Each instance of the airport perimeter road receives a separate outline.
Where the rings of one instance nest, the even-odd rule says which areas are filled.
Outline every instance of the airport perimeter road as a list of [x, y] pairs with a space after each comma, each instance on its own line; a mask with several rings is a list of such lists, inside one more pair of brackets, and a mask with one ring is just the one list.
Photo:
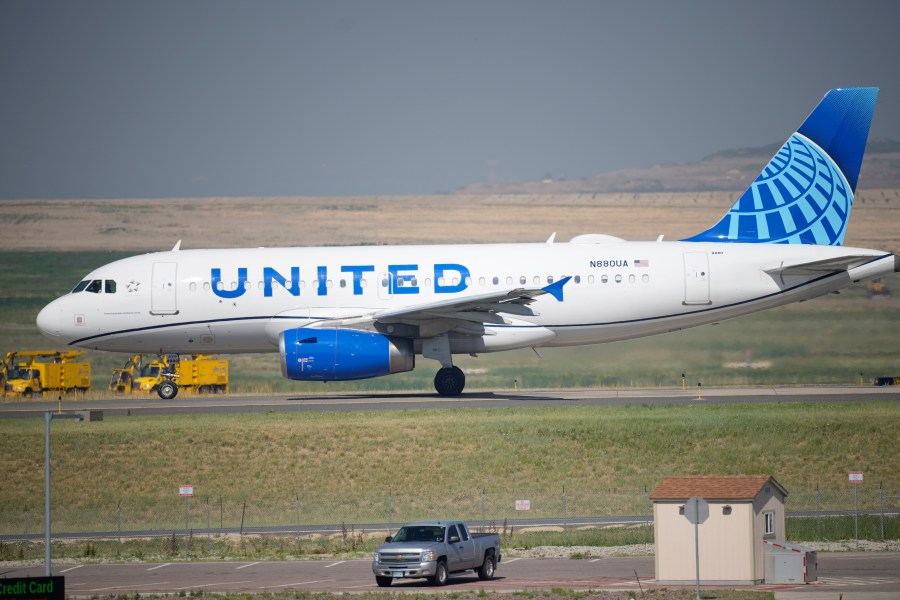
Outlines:
[[[201, 591], [217, 593], [301, 590], [341, 593], [377, 589], [370, 567], [370, 560], [354, 560], [170, 563], [55, 565], [52, 574], [65, 576], [66, 595], [95, 596], [145, 594], [177, 594]], [[654, 557], [620, 557], [601, 559], [552, 559], [504, 558], [497, 570], [497, 579], [482, 582], [471, 572], [453, 576], [444, 591], [506, 591], [560, 588], [583, 589], [638, 590], [654, 586]], [[900, 553], [820, 553], [819, 558], [819, 581], [809, 585], [760, 585], [747, 588], [778, 591], [780, 598], [802, 600], [825, 591], [836, 599], [841, 592], [848, 598], [900, 597]], [[25, 568], [3, 568], [4, 577], [43, 576], [43, 565]], [[405, 582], [395, 581], [392, 589], [416, 592], [433, 590], [423, 579]]]
[[[62, 409], [69, 411], [99, 410], [109, 415], [138, 415], [194, 413], [294, 412], [360, 411], [373, 410], [437, 409], [566, 406], [610, 406], [652, 404], [656, 405], [797, 402], [860, 402], [884, 400], [900, 400], [900, 387], [791, 387], [703, 389], [699, 395], [697, 389], [652, 389], [542, 390], [486, 392], [476, 391], [452, 398], [417, 392], [398, 392], [308, 395], [271, 395], [179, 396], [172, 400], [162, 400], [155, 396], [127, 397], [104, 400], [82, 400], [62, 399]], [[41, 416], [48, 410], [58, 410], [59, 404], [53, 399], [0, 403], [0, 418], [32, 418]]]

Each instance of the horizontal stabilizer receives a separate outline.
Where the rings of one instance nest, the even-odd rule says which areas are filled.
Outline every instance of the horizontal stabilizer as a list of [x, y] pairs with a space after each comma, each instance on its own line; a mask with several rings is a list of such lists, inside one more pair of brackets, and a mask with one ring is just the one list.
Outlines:
[[860, 265], [873, 259], [872, 255], [848, 255], [839, 257], [816, 261], [792, 264], [783, 264], [778, 267], [770, 269], [766, 269], [765, 272], [770, 275], [795, 276], [812, 276], [847, 270], [849, 268]]

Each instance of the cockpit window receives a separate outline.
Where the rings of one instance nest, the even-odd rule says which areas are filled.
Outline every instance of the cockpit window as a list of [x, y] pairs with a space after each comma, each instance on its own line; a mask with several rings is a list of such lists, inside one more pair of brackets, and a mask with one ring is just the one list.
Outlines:
[[90, 282], [89, 280], [84, 280], [86, 281], [81, 281], [72, 291], [71, 293], [77, 293], [83, 291], [87, 286]]
[[102, 289], [102, 280], [92, 280], [84, 290], [91, 293], [100, 293]]
[[105, 280], [104, 285], [105, 283], [105, 293], [112, 294], [116, 293], [116, 282], [113, 280]]

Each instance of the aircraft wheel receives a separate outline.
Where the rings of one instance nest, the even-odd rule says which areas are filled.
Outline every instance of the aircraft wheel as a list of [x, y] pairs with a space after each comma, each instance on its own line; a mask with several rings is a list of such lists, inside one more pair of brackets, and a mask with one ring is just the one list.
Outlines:
[[453, 366], [453, 367], [440, 369], [436, 375], [434, 381], [435, 388], [439, 395], [444, 396], [459, 396], [463, 391], [465, 384], [465, 376], [463, 372], [460, 368]]
[[157, 392], [158, 396], [162, 399], [167, 400], [172, 399], [176, 396], [178, 392], [178, 388], [176, 384], [169, 381], [165, 381], [158, 385]]

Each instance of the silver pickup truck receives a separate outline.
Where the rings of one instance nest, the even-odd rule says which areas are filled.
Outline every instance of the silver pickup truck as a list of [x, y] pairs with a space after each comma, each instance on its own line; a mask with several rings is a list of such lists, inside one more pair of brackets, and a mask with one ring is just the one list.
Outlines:
[[499, 535], [486, 533], [471, 533], [461, 521], [426, 521], [408, 524], [400, 528], [394, 536], [386, 538], [386, 544], [377, 547], [372, 567], [378, 586], [387, 588], [394, 579], [427, 578], [432, 585], [445, 585], [451, 573], [474, 570], [482, 580], [492, 579], [497, 565], [501, 559]]

